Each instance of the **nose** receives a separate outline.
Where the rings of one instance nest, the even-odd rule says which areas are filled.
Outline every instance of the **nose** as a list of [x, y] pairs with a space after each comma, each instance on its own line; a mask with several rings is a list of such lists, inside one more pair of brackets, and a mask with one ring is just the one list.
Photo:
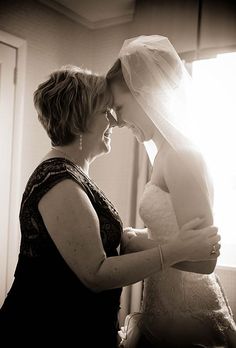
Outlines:
[[109, 112], [107, 116], [110, 126], [111, 127], [116, 127], [118, 124], [114, 117], [113, 117]]

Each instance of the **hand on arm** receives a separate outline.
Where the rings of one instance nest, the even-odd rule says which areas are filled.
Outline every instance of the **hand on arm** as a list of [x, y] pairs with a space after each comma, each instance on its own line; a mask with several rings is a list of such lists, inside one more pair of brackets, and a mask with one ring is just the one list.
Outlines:
[[[112, 257], [106, 257], [103, 247], [100, 235], [100, 229], [98, 217], [87, 195], [81, 187], [71, 180], [64, 180], [56, 185], [43, 196], [39, 203], [39, 210], [49, 233], [57, 248], [67, 264], [77, 276], [83, 284], [95, 292], [125, 286], [134, 283], [143, 279], [153, 273], [161, 270], [161, 265], [158, 250], [156, 246], [150, 249], [130, 254]], [[166, 256], [166, 267], [170, 266], [176, 262], [182, 260], [182, 253], [180, 252], [177, 260], [167, 247]]]
[[[167, 248], [171, 249], [173, 253], [177, 253], [178, 255], [180, 249], [182, 249], [182, 260], [189, 260], [185, 263], [196, 262], [200, 260], [208, 261], [212, 261], [216, 260], [219, 255], [219, 251], [220, 247], [219, 243], [220, 239], [217, 228], [213, 226], [209, 226], [204, 228], [199, 227], [202, 225], [204, 218], [196, 218], [183, 225], [178, 234], [167, 244], [160, 246], [164, 250]], [[127, 248], [129, 252], [133, 252], [137, 251], [146, 250], [158, 247], [158, 242], [154, 240], [140, 237], [132, 236], [127, 244]], [[211, 246], [215, 243], [217, 252], [215, 254], [211, 254]], [[164, 263], [165, 261], [165, 252], [164, 254]], [[176, 255], [176, 259], [180, 257]], [[173, 266], [174, 268], [178, 263]]]
[[148, 230], [147, 228], [143, 228], [139, 229], [130, 227], [125, 227], [127, 228], [124, 228], [122, 237], [121, 246], [121, 253], [124, 254], [139, 251], [145, 250], [141, 248], [141, 244], [139, 248], [132, 248], [132, 243], [130, 243], [131, 239], [133, 239], [133, 237], [144, 239], [147, 239], [148, 237]]
[[[161, 261], [157, 243], [146, 238], [138, 237], [129, 238], [131, 243], [134, 240], [139, 243], [143, 242], [148, 244], [142, 251], [129, 253], [129, 254], [111, 257], [107, 257], [104, 251], [100, 235], [100, 229], [98, 217], [88, 197], [81, 187], [71, 180], [65, 180], [56, 185], [43, 196], [39, 203], [39, 210], [48, 231], [57, 248], [65, 261], [71, 269], [85, 286], [96, 292], [128, 285], [141, 280], [162, 269]], [[163, 246], [164, 263], [166, 268], [184, 260], [207, 259], [210, 252], [208, 239], [212, 233], [211, 241], [217, 242], [216, 230], [214, 231], [209, 229], [208, 233], [204, 233], [203, 237], [199, 238], [200, 233], [185, 231], [174, 240], [167, 245]], [[211, 255], [211, 259], [214, 259], [215, 255]], [[190, 231], [194, 226], [189, 226]], [[199, 246], [201, 251], [199, 256]]]

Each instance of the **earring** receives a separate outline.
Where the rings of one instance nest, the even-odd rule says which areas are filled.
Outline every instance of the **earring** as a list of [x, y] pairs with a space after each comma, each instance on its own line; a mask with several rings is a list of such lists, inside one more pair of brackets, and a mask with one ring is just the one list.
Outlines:
[[83, 137], [82, 134], [80, 134], [79, 139], [79, 150], [82, 150], [83, 147], [82, 146]]

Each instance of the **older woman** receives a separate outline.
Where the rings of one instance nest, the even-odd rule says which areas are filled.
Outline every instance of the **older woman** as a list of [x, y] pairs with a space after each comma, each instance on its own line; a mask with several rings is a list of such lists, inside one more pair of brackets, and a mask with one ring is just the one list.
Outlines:
[[[112, 100], [104, 78], [72, 66], [66, 66], [52, 73], [47, 80], [39, 86], [34, 95], [34, 100], [39, 119], [51, 140], [52, 147], [31, 175], [25, 189], [22, 200], [20, 214], [21, 231], [22, 235], [20, 252], [13, 285], [0, 312], [1, 338], [5, 337], [10, 345], [12, 338], [25, 346], [43, 345], [50, 342], [56, 346], [63, 342], [67, 347], [78, 346], [83, 341], [83, 346], [90, 347], [100, 346], [112, 348], [117, 346], [117, 317], [122, 286], [133, 283], [161, 270], [164, 260], [166, 268], [182, 260], [215, 259], [219, 256], [219, 237], [215, 227], [189, 232], [198, 226], [201, 219], [186, 224], [175, 238], [161, 249], [156, 241], [146, 240], [148, 250], [119, 255], [117, 251], [122, 239], [122, 251], [132, 251], [134, 242], [136, 249], [139, 239], [123, 233], [122, 223], [115, 208], [93, 181], [89, 177], [89, 165], [98, 156], [110, 151], [111, 134], [115, 121], [108, 110]], [[211, 254], [211, 245], [216, 245], [217, 253]]]

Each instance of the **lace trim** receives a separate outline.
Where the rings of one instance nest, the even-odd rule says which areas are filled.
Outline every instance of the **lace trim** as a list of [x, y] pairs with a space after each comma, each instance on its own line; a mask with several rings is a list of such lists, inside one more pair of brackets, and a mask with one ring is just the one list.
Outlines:
[[121, 220], [117, 211], [112, 204], [106, 197], [102, 190], [89, 178], [85, 174], [81, 169], [72, 162], [63, 158], [52, 158], [41, 163], [32, 174], [29, 180], [23, 195], [20, 214], [21, 229], [22, 233], [21, 250], [21, 254], [32, 257], [36, 257], [43, 253], [49, 252], [54, 246], [50, 238], [38, 209], [38, 203], [44, 194], [57, 183], [67, 178], [72, 179], [84, 188], [90, 199], [98, 216], [100, 224], [100, 233], [104, 248], [108, 257], [117, 254], [117, 248], [120, 242], [120, 239], [123, 228]]

